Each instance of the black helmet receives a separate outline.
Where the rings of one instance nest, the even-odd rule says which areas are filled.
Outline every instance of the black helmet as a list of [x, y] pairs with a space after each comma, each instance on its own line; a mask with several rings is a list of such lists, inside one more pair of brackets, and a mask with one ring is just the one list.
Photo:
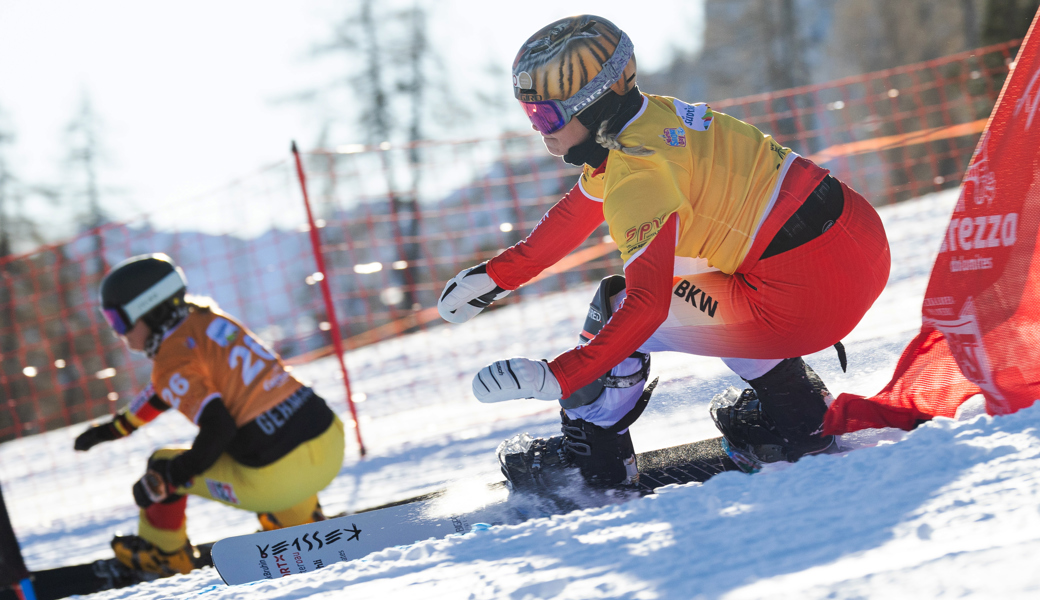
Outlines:
[[103, 314], [116, 333], [125, 334], [138, 320], [143, 319], [153, 332], [158, 330], [162, 323], [166, 321], [170, 312], [183, 304], [187, 283], [184, 273], [166, 254], [157, 253], [132, 257], [116, 265], [104, 278], [100, 287], [100, 301]]

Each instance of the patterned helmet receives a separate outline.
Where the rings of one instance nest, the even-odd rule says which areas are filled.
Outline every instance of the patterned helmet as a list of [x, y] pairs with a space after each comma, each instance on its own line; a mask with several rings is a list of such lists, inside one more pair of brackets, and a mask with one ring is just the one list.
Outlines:
[[512, 71], [514, 94], [520, 101], [535, 127], [543, 133], [548, 134], [564, 126], [572, 117], [591, 105], [609, 90], [623, 96], [635, 86], [636, 62], [631, 41], [628, 36], [608, 20], [592, 15], [580, 15], [559, 20], [541, 29], [526, 41], [515, 58]]

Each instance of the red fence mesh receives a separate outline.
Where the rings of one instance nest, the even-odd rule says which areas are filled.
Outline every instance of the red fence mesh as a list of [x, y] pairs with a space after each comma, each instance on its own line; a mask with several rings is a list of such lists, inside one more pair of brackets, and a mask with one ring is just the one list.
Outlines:
[[[330, 352], [330, 329], [315, 278], [329, 278], [347, 350], [416, 330], [440, 326], [434, 303], [446, 280], [460, 269], [481, 262], [520, 240], [575, 180], [579, 171], [547, 155], [537, 135], [510, 136], [450, 143], [426, 142], [406, 147], [344, 147], [307, 153], [305, 162], [327, 270], [317, 274], [298, 185], [289, 158], [195, 199], [155, 210], [127, 222], [107, 224], [71, 240], [0, 261], [0, 441], [54, 429], [110, 413], [145, 382], [148, 362], [130, 354], [107, 329], [96, 308], [96, 289], [107, 267], [131, 255], [166, 251], [187, 272], [190, 292], [213, 297], [226, 310], [236, 315], [292, 363], [304, 363]], [[958, 185], [1019, 45], [1013, 42], [927, 62], [813, 86], [712, 103], [713, 109], [747, 120], [801, 154], [810, 157], [879, 205]], [[594, 281], [621, 269], [605, 226], [560, 265], [507, 299], [508, 303]], [[364, 393], [401, 395], [401, 388], [418, 385], [412, 376]], [[420, 351], [441, 353], [444, 360], [474, 350], [445, 343]]]

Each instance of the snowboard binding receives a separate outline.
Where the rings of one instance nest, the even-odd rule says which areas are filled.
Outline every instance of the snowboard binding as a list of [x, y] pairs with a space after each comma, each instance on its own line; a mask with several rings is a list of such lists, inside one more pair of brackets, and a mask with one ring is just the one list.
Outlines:
[[547, 439], [531, 437], [528, 433], [520, 433], [501, 442], [496, 451], [499, 459], [501, 470], [506, 479], [511, 491], [536, 493], [565, 486], [579, 477], [577, 467], [572, 463], [565, 446], [565, 438], [561, 436], [554, 436]]
[[784, 461], [793, 462], [806, 455], [825, 452], [835, 445], [833, 436], [819, 436], [817, 431], [801, 439], [792, 440], [784, 436], [775, 422], [766, 412], [754, 389], [748, 388], [741, 391], [732, 387], [714, 397], [709, 408], [712, 419], [723, 436], [723, 448], [734, 462], [745, 472], [752, 473], [759, 471], [763, 464]]
[[826, 452], [836, 447], [836, 437], [822, 434], [823, 422], [831, 396], [821, 379], [801, 357], [783, 359], [765, 375], [747, 381], [751, 387], [742, 391], [730, 388], [712, 400], [710, 408], [711, 417], [725, 438], [724, 446], [731, 458], [747, 472], [753, 472], [761, 468], [761, 464], [782, 461], [794, 462], [806, 455]]
[[136, 570], [124, 565], [115, 558], [97, 560], [91, 564], [92, 573], [98, 579], [97, 591], [101, 591], [122, 588], [154, 580], [159, 578], [158, 574]]
[[741, 391], [731, 387], [712, 399], [709, 410], [712, 418], [723, 437], [723, 448], [734, 462], [746, 473], [755, 473], [766, 463], [782, 461], [788, 459], [785, 448], [787, 441], [779, 432], [773, 422], [762, 410], [761, 404], [754, 390], [749, 388]]
[[638, 486], [638, 473], [634, 451], [628, 431], [618, 434], [613, 429], [599, 427], [580, 419], [570, 419], [561, 411], [563, 435], [547, 438], [533, 438], [527, 433], [518, 434], [501, 443], [497, 451], [502, 472], [514, 492], [534, 492], [540, 495], [578, 483], [595, 490], [632, 489]]

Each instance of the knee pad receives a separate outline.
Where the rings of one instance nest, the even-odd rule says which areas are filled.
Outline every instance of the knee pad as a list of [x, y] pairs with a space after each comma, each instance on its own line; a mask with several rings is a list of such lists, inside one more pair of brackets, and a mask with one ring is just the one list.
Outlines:
[[[623, 376], [614, 376], [609, 372], [574, 392], [569, 397], [559, 400], [562, 408], [571, 409], [590, 404], [599, 398], [605, 388], [625, 388], [632, 387], [646, 381], [649, 375], [650, 357], [648, 353], [634, 352], [631, 357], [641, 360], [641, 367], [637, 372]], [[620, 275], [613, 275], [603, 279], [590, 305], [582, 331], [579, 335], [579, 341], [584, 344], [592, 340], [612, 316], [613, 312], [611, 299], [625, 289], [625, 278]]]
[[584, 323], [583, 330], [579, 335], [579, 341], [584, 344], [592, 340], [609, 320], [613, 313], [611, 299], [625, 289], [625, 277], [620, 275], [611, 275], [602, 280], [598, 289], [590, 304], [586, 319]]
[[640, 359], [640, 368], [635, 372], [628, 375], [620, 376], [613, 375], [609, 372], [601, 376], [592, 382], [574, 392], [569, 397], [558, 400], [563, 409], [572, 409], [591, 404], [597, 400], [607, 388], [629, 388], [646, 383], [650, 368], [650, 355], [646, 353], [635, 352], [630, 357]]

